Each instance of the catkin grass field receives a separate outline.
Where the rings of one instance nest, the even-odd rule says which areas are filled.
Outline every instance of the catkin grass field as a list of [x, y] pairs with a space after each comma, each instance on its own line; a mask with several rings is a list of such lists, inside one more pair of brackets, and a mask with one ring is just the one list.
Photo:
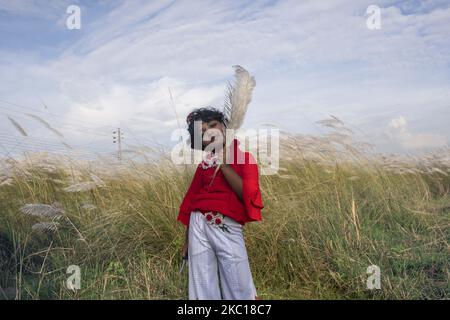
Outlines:
[[[448, 299], [450, 295], [449, 273], [450, 249], [450, 152], [446, 149], [418, 158], [375, 154], [363, 143], [353, 140], [336, 119], [322, 122], [333, 131], [322, 137], [282, 134], [280, 168], [277, 174], [259, 176], [264, 205], [262, 222], [246, 224], [244, 231], [252, 271], [259, 296], [263, 299]], [[0, 159], [0, 298], [5, 299], [187, 299], [187, 269], [180, 273], [180, 250], [183, 242], [184, 228], [176, 219], [178, 208], [193, 175], [195, 165], [181, 166], [172, 164], [169, 156], [163, 154], [155, 161], [112, 163], [107, 165], [101, 160], [87, 162], [35, 152], [16, 159]], [[72, 265], [80, 266], [82, 288], [74, 290], [67, 289], [67, 268]], [[381, 273], [381, 289], [367, 289], [367, 267], [377, 265]]]

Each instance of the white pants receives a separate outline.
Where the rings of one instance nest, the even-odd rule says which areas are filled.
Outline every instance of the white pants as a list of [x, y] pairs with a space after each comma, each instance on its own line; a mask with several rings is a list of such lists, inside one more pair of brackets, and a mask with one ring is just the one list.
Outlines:
[[190, 216], [188, 241], [189, 291], [189, 299], [193, 300], [198, 299], [219, 300], [217, 299], [234, 300], [254, 300], [257, 294], [252, 277], [242, 231], [243, 226], [230, 217], [224, 217], [224, 223], [229, 227], [227, 232], [207, 222], [206, 218], [200, 211], [193, 211]]

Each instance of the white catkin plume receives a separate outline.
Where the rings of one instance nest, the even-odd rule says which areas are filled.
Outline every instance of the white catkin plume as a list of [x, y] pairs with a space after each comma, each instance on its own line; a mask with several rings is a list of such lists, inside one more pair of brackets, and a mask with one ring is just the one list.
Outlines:
[[0, 183], [0, 187], [3, 186], [7, 186], [12, 185], [13, 181], [13, 179], [12, 178], [8, 178], [4, 180]]
[[224, 113], [227, 119], [227, 128], [236, 130], [240, 128], [243, 122], [249, 103], [251, 102], [253, 90], [256, 84], [254, 77], [249, 74], [249, 72], [239, 65], [235, 65], [235, 84], [229, 84], [224, 108]]
[[63, 141], [60, 141], [63, 145], [69, 149], [73, 149], [74, 148], [67, 143]]
[[352, 141], [352, 137], [349, 135], [336, 132], [327, 133], [325, 137], [337, 143], [341, 143], [342, 144], [347, 143], [351, 143]]
[[28, 116], [33, 118], [40, 122], [42, 124], [49, 130], [56, 134], [56, 135], [60, 137], [64, 137], [63, 134], [54, 128], [47, 122], [41, 118], [33, 114], [31, 114], [27, 113]]
[[438, 168], [432, 168], [431, 173], [436, 172], [437, 172], [446, 176], [448, 176], [447, 173], [442, 170]]
[[53, 232], [57, 231], [60, 224], [56, 222], [41, 222], [35, 224], [31, 227], [34, 231]]
[[87, 203], [88, 204], [84, 204], [80, 207], [83, 209], [86, 210], [90, 211], [88, 210], [93, 210], [97, 208], [95, 205]]
[[66, 182], [60, 179], [51, 179], [51, 181], [55, 184], [63, 184]]
[[97, 176], [91, 173], [90, 176], [93, 181], [96, 185], [96, 186], [101, 187], [106, 187], [106, 185], [104, 181]]
[[96, 188], [97, 186], [95, 182], [90, 181], [88, 182], [83, 182], [74, 184], [67, 187], [63, 189], [64, 191], [69, 192], [79, 192], [88, 191]]
[[27, 204], [23, 206], [19, 209], [21, 212], [27, 215], [33, 216], [44, 217], [60, 217], [64, 214], [64, 210], [60, 207], [60, 205], [55, 203], [55, 204], [50, 205], [44, 204]]
[[295, 175], [291, 175], [283, 174], [284, 175], [280, 175], [278, 176], [282, 179], [296, 179], [296, 176]]
[[330, 115], [330, 117], [332, 117], [338, 124], [343, 125], [344, 125], [344, 122], [340, 120], [340, 119], [333, 115]]
[[317, 121], [315, 122], [317, 123], [327, 127], [333, 128], [337, 128], [343, 123], [340, 120], [334, 117], [330, 119], [325, 119]]
[[19, 123], [12, 118], [8, 116], [8, 118], [10, 121], [19, 132], [24, 136], [28, 136], [28, 135], [25, 130], [21, 127]]

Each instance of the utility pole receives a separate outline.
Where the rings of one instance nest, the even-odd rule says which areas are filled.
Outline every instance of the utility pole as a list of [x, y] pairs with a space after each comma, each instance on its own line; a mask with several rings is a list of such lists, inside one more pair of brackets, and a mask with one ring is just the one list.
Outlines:
[[123, 133], [122, 133], [120, 128], [117, 128], [117, 130], [113, 131], [114, 136], [113, 137], [113, 143], [117, 143], [118, 147], [118, 152], [117, 157], [118, 155], [118, 160], [121, 161], [122, 159], [122, 145], [121, 145], [123, 137]]

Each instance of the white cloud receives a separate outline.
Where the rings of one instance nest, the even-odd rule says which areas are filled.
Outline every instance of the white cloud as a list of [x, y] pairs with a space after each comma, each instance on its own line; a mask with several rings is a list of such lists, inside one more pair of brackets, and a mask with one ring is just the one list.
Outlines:
[[0, 0], [0, 12], [2, 11], [18, 17], [29, 17], [37, 19], [50, 20], [54, 20], [56, 24], [56, 18], [64, 14], [66, 7], [74, 1], [70, 0], [59, 0], [55, 1], [41, 0], [14, 1], [8, 0]]
[[[82, 121], [98, 126], [124, 124], [140, 134], [167, 137], [176, 126], [168, 92], [169, 86], [174, 96], [178, 115], [182, 120], [191, 108], [203, 105], [221, 105], [226, 81], [232, 77], [232, 65], [240, 63], [255, 74], [257, 83], [252, 104], [245, 125], [255, 125], [266, 122], [275, 122], [283, 129], [302, 132], [316, 130], [311, 123], [331, 113], [360, 128], [369, 136], [381, 143], [379, 123], [393, 119], [398, 134], [397, 147], [412, 148], [415, 140], [419, 147], [426, 144], [420, 140], [442, 145], [442, 137], [450, 136], [446, 118], [448, 107], [449, 79], [445, 71], [450, 62], [449, 28], [450, 9], [444, 6], [428, 10], [427, 4], [421, 4], [421, 9], [409, 14], [387, 1], [382, 9], [382, 30], [367, 30], [365, 10], [371, 1], [344, 0], [331, 2], [319, 1], [263, 1], [241, 2], [200, 0], [193, 3], [186, 1], [124, 1], [97, 20], [84, 23], [79, 37], [72, 43], [65, 43], [61, 54], [44, 62], [31, 54], [9, 52], [6, 48], [0, 49], [0, 72], [4, 75], [0, 79], [0, 97], [27, 105], [35, 105], [39, 94], [54, 112], [64, 113], [63, 121]], [[40, 12], [35, 4], [27, 8], [10, 6], [10, 12]], [[410, 122], [402, 124], [400, 114], [407, 114]], [[412, 134], [410, 124], [416, 129], [427, 134]], [[0, 0], [1, 8], [8, 3]], [[88, 7], [81, 14], [89, 14]]]
[[404, 133], [406, 132], [407, 121], [406, 120], [402, 115], [401, 117], [396, 119], [392, 119], [389, 124], [389, 126], [398, 130], [399, 132]]
[[410, 132], [407, 121], [403, 116], [398, 117], [400, 118], [391, 119], [388, 127], [394, 130], [391, 130], [390, 134], [393, 139], [398, 141], [403, 148], [410, 149], [433, 148], [447, 146], [447, 138], [441, 135], [429, 133], [418, 133]]

